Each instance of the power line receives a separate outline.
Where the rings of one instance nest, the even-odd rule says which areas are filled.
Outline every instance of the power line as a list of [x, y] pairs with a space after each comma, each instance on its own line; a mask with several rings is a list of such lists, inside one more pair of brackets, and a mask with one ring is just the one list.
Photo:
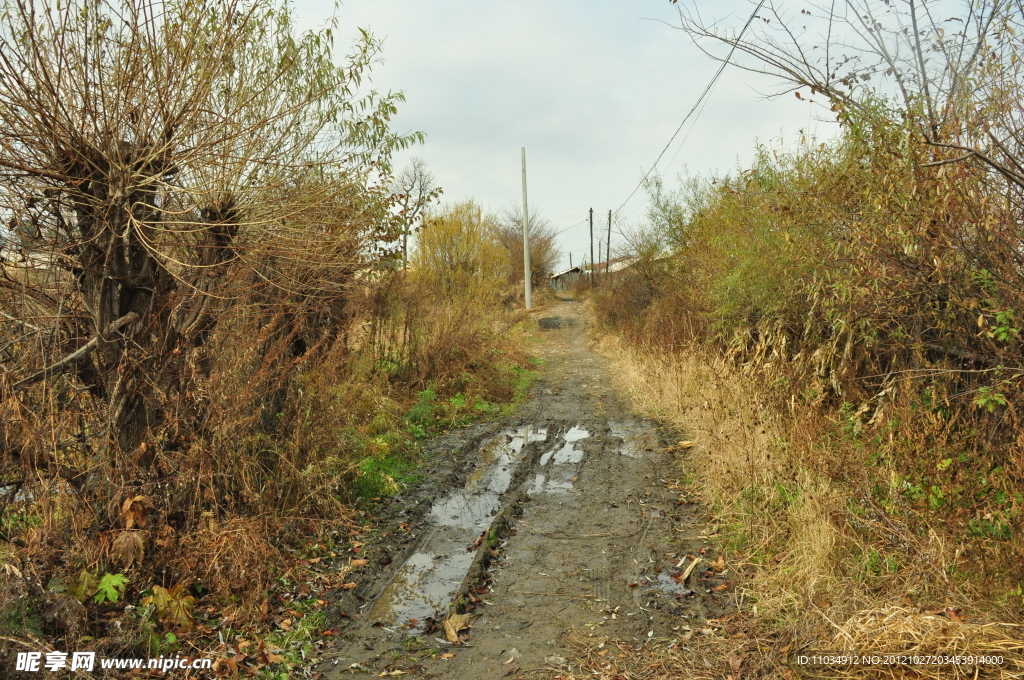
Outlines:
[[685, 146], [688, 139], [695, 129], [697, 120], [703, 112], [710, 98], [707, 98], [701, 106], [697, 113], [697, 115], [693, 122], [690, 126], [676, 150], [676, 151], [665, 167], [668, 168], [672, 166], [684, 146]]
[[672, 144], [691, 116], [695, 113], [712, 89], [731, 59], [740, 41], [762, 7], [766, 0], [761, 0], [738, 35], [725, 59], [694, 105], [686, 115], [651, 167], [632, 191], [616, 210], [618, 213], [632, 198], [654, 171], [660, 161]]
[[586, 223], [587, 219], [585, 219], [571, 226], [561, 230], [555, 233], [554, 236], [560, 235], [570, 230]]

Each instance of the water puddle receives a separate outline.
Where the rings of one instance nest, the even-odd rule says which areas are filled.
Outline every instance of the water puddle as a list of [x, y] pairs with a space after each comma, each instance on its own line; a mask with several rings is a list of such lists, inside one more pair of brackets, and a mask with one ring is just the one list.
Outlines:
[[567, 431], [563, 437], [564, 442], [561, 446], [550, 450], [544, 453], [539, 462], [541, 468], [545, 468], [551, 463], [551, 469], [544, 474], [536, 474], [532, 487], [527, 491], [531, 496], [544, 492], [565, 493], [572, 489], [575, 469], [559, 469], [559, 466], [580, 464], [584, 457], [584, 451], [576, 446], [577, 442], [590, 436], [589, 431], [579, 426], [574, 426]]
[[419, 549], [403, 565], [370, 609], [369, 618], [391, 625], [402, 625], [414, 618], [419, 622], [448, 607], [448, 602], [460, 585], [474, 558], [473, 542], [490, 524], [500, 505], [500, 495], [508, 489], [524, 448], [528, 443], [545, 441], [548, 430], [528, 427], [505, 430], [479, 447], [477, 465], [467, 479], [464, 487], [435, 502], [428, 516], [433, 525]]
[[371, 608], [370, 615], [374, 620], [393, 625], [399, 625], [415, 618], [419, 622], [447, 607], [449, 599], [459, 586], [474, 557], [474, 553], [463, 548], [461, 552], [445, 556], [430, 552], [417, 552], [410, 557]]
[[528, 491], [529, 495], [536, 495], [543, 492], [556, 493], [566, 493], [573, 488], [573, 481], [560, 481], [553, 479], [547, 479], [547, 476], [543, 474], [537, 474], [531, 487]]
[[611, 429], [611, 436], [619, 438], [623, 440], [617, 451], [621, 455], [636, 459], [644, 458], [649, 451], [657, 450], [659, 444], [657, 436], [650, 426], [637, 422], [614, 422], [609, 424]]
[[560, 448], [551, 450], [543, 454], [540, 460], [540, 466], [543, 467], [553, 460], [556, 465], [570, 463], [577, 463], [583, 460], [584, 453], [575, 447], [574, 443], [578, 441], [589, 437], [590, 433], [586, 430], [577, 426], [573, 426], [564, 436], [564, 443]]
[[694, 593], [693, 591], [677, 581], [665, 572], [658, 574], [658, 588], [667, 594], [679, 596], [688, 596]]

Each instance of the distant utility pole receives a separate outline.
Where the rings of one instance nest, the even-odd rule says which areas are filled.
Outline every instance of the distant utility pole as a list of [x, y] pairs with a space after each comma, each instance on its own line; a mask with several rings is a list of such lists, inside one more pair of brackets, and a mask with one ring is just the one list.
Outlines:
[[532, 301], [531, 297], [532, 289], [528, 226], [527, 174], [526, 165], [526, 152], [524, 146], [521, 150], [522, 168], [523, 219], [524, 268], [525, 296], [525, 308], [528, 310], [532, 309]]
[[595, 260], [594, 260], [593, 237], [593, 208], [589, 208], [589, 212], [590, 234], [590, 258], [591, 266], [590, 279], [593, 284], [594, 278], [593, 277], [594, 273], [593, 269]]
[[606, 245], [606, 274], [609, 273], [610, 257], [611, 224], [612, 220], [612, 212], [613, 211], [609, 210], [608, 217], [608, 239]]
[[569, 255], [570, 265], [570, 269], [574, 268], [573, 267], [572, 260], [572, 254], [570, 251]]
[[602, 258], [601, 254], [602, 252], [602, 242], [599, 238], [598, 243], [598, 253], [596, 262], [600, 262]]

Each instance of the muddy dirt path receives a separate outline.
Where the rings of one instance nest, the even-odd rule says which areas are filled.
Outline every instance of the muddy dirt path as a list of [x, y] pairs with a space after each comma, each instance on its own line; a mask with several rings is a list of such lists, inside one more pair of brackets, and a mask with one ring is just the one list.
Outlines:
[[[716, 572], [706, 535], [713, 532], [673, 482], [682, 473], [667, 445], [670, 441], [653, 422], [637, 417], [611, 386], [606, 360], [587, 349], [587, 322], [576, 302], [561, 302], [540, 316], [546, 366], [527, 403], [513, 416], [501, 422], [467, 428], [429, 444], [428, 483], [393, 502], [361, 553], [367, 564], [352, 573], [357, 587], [341, 593], [331, 613], [339, 634], [328, 645], [317, 669], [326, 679], [362, 673], [462, 679], [536, 677], [574, 663], [565, 635], [572, 630], [643, 644], [664, 644], [692, 636], [731, 605], [730, 574]], [[470, 614], [460, 644], [450, 643], [443, 623], [453, 612]]]

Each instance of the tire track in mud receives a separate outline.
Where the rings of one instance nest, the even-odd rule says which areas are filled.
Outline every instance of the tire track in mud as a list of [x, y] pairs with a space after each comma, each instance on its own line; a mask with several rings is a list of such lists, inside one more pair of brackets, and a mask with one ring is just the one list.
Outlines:
[[[383, 517], [379, 541], [366, 547], [370, 563], [360, 575], [364, 584], [353, 592], [341, 594], [332, 612], [340, 631], [316, 669], [325, 679], [357, 674], [405, 673], [410, 676], [464, 679], [535, 677], [538, 670], [563, 668], [573, 663], [564, 635], [573, 629], [641, 645], [682, 639], [729, 608], [733, 593], [726, 573], [685, 567], [709, 545], [699, 534], [707, 529], [694, 506], [683, 501], [671, 481], [681, 475], [656, 424], [634, 415], [610, 385], [606, 360], [587, 350], [580, 306], [566, 301], [539, 320], [544, 340], [545, 374], [517, 414], [501, 423], [475, 427], [432, 441], [434, 469], [428, 471], [432, 480], [405, 498], [395, 499], [391, 517]], [[459, 645], [446, 640], [443, 618], [464, 612], [472, 617]], [[400, 541], [393, 542], [399, 525], [410, 529]]]

